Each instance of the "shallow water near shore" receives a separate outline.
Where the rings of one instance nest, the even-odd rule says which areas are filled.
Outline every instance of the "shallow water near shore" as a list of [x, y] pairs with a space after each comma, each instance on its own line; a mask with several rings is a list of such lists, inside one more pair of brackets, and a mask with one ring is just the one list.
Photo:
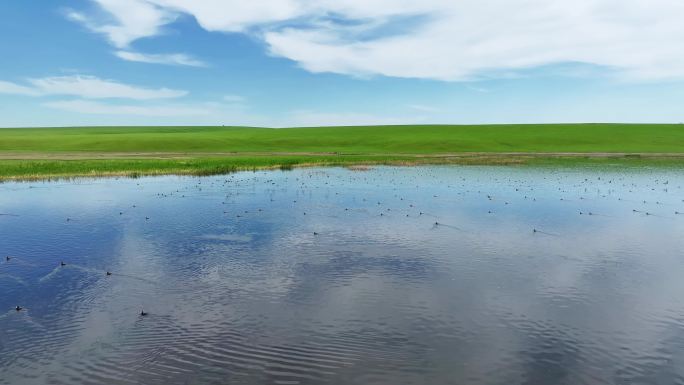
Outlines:
[[249, 172], [209, 177], [159, 177], [0, 184], [0, 384], [315, 384], [684, 384], [684, 172], [676, 169], [563, 168], [443, 166], [439, 167], [380, 167], [368, 169], [323, 168]]

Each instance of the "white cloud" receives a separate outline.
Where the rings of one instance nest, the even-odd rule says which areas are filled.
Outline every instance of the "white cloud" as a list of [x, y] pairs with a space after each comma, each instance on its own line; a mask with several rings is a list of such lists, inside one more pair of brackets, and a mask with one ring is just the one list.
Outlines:
[[643, 0], [586, 0], [569, 2], [564, 0], [491, 0], [486, 2], [466, 0], [456, 2], [436, 1], [424, 2], [424, 11], [432, 18], [409, 33], [366, 39], [351, 38], [345, 28], [316, 27], [305, 29], [290, 28], [266, 33], [265, 38], [273, 54], [291, 58], [310, 71], [355, 74], [377, 74], [401, 77], [431, 78], [445, 80], [468, 80], [491, 72], [515, 70], [567, 62], [589, 63], [613, 68], [632, 78], [659, 78], [684, 77], [684, 54], [678, 54], [675, 47], [684, 37], [684, 25], [678, 19], [684, 12], [684, 3], [667, 0], [650, 0], [647, 5]]
[[175, 65], [201, 67], [205, 67], [208, 65], [202, 61], [185, 54], [150, 54], [128, 51], [116, 51], [115, 55], [120, 58], [129, 61], [149, 63]]
[[60, 76], [28, 79], [29, 85], [25, 86], [10, 82], [0, 81], [0, 93], [4, 93], [37, 96], [56, 95], [68, 95], [91, 99], [116, 98], [143, 100], [171, 98], [176, 98], [186, 95], [187, 91], [164, 88], [155, 89], [140, 87], [103, 79], [92, 76], [72, 75], [68, 76]]
[[66, 111], [84, 114], [117, 115], [163, 117], [187, 116], [206, 115], [210, 113], [209, 109], [173, 105], [155, 106], [127, 105], [111, 104], [99, 102], [83, 100], [70, 100], [66, 101], [57, 101], [44, 103], [45, 106]]
[[175, 14], [152, 3], [145, 0], [93, 0], [113, 18], [114, 23], [108, 23], [103, 19], [73, 11], [68, 13], [67, 17], [84, 25], [91, 30], [105, 35], [113, 45], [119, 48], [127, 47], [131, 41], [160, 34], [162, 26], [171, 22], [176, 18]]
[[684, 79], [684, 51], [679, 48], [684, 40], [684, 23], [680, 22], [684, 11], [684, 2], [677, 0], [421, 0], [251, 0], [93, 0], [112, 16], [113, 22], [101, 24], [90, 23], [91, 17], [74, 12], [70, 18], [86, 24], [91, 30], [106, 34], [114, 46], [124, 47], [136, 39], [157, 35], [180, 14], [190, 14], [207, 31], [241, 32], [262, 38], [272, 54], [288, 58], [311, 72], [329, 72], [353, 75], [376, 75], [456, 81], [561, 63], [584, 63], [608, 68], [625, 79], [640, 80]]

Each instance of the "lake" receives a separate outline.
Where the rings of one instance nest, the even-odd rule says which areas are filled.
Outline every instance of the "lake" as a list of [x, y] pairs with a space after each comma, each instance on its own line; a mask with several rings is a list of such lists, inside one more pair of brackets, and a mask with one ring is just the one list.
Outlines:
[[248, 172], [208, 177], [150, 177], [135, 179], [80, 179], [72, 181], [2, 183], [0, 192], [0, 384], [467, 384], [684, 384], [684, 213], [684, 173], [676, 169], [562, 168], [452, 166], [432, 167], [322, 168]]

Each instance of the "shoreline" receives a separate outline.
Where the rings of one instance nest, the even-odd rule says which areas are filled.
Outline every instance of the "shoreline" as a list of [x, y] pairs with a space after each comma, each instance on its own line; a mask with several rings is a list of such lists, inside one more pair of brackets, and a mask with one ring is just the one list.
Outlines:
[[14, 152], [2, 152], [0, 156], [0, 182], [54, 180], [84, 178], [128, 177], [174, 175], [201, 176], [228, 174], [241, 171], [270, 170], [276, 169], [287, 170], [298, 167], [420, 166], [437, 165], [516, 166], [538, 166], [562, 168], [571, 167], [623, 167], [627, 168], [652, 167], [663, 167], [684, 169], [684, 153], [622, 153], [600, 152], [593, 153], [561, 152], [538, 153], [522, 152], [509, 153], [491, 152], [473, 152], [438, 154], [347, 154], [300, 152], [258, 153], [182, 153], [178, 152], [122, 153], [65, 152], [59, 153]]

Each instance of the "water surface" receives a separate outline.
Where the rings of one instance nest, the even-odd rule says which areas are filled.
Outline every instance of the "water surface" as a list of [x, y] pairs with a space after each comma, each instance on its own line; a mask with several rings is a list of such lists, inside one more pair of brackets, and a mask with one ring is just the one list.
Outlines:
[[241, 173], [214, 177], [165, 177], [0, 184], [0, 384], [315, 384], [684, 384], [684, 213], [684, 173], [675, 170], [563, 169], [516, 167], [449, 167], [397, 168], [382, 167], [364, 171], [331, 168]]

